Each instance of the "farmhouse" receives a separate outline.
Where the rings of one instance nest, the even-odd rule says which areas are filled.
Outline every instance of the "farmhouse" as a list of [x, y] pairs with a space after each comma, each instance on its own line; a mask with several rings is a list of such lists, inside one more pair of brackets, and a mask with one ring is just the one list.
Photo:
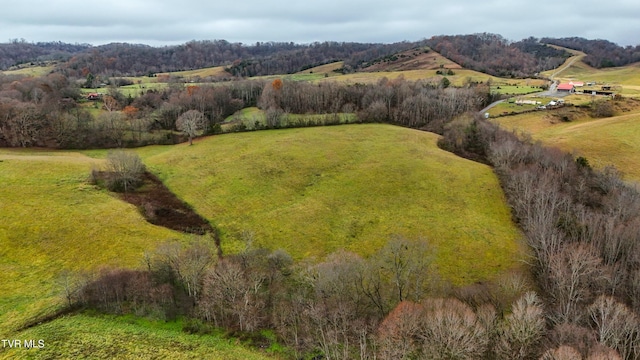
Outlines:
[[573, 93], [575, 92], [575, 87], [573, 84], [569, 83], [562, 83], [558, 85], [557, 90], [566, 92]]
[[101, 97], [102, 96], [98, 93], [90, 93], [86, 95], [87, 100], [99, 100]]
[[584, 86], [584, 82], [570, 81], [569, 84], [574, 86], [577, 87], [582, 87]]
[[516, 100], [515, 103], [517, 105], [540, 105], [541, 103], [541, 102], [533, 100]]

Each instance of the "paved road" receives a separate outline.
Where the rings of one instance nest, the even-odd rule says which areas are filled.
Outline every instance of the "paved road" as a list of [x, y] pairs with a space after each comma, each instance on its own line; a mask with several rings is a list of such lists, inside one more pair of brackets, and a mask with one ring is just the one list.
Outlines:
[[486, 107], [479, 111], [479, 112], [483, 117], [488, 110], [497, 105], [505, 101], [506, 100], [499, 100], [492, 103]]

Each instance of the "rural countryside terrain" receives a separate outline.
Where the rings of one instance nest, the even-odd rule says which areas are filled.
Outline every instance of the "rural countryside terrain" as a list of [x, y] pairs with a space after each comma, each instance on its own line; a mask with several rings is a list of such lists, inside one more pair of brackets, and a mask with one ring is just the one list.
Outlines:
[[122, 43], [99, 45], [12, 41], [0, 47], [0, 359], [640, 359], [640, 48], [584, 38], [529, 38], [514, 42], [486, 33], [435, 37], [421, 41], [386, 44], [328, 42], [305, 44], [268, 42], [245, 45], [219, 40], [160, 47]]

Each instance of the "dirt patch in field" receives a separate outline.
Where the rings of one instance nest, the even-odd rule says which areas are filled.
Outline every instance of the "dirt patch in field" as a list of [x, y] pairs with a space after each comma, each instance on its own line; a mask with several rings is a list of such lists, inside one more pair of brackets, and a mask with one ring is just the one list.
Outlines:
[[[142, 184], [133, 191], [122, 193], [116, 193], [119, 198], [127, 202], [136, 206], [147, 221], [155, 225], [162, 226], [174, 230], [182, 232], [202, 235], [206, 233], [216, 233], [208, 221], [198, 214], [187, 204], [177, 197], [154, 175], [146, 171], [142, 178]], [[99, 184], [107, 182], [110, 176], [110, 172], [98, 171], [93, 172], [94, 181]]]
[[462, 68], [460, 65], [444, 57], [433, 50], [424, 48], [425, 49], [413, 49], [402, 52], [379, 59], [373, 62], [373, 64], [362, 70], [365, 72], [390, 71], [425, 70], [450, 69], [458, 69]]

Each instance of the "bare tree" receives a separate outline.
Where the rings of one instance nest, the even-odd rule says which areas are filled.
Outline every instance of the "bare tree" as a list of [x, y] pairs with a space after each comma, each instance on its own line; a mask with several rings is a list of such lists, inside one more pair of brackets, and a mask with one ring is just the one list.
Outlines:
[[199, 297], [205, 274], [208, 268], [215, 263], [215, 257], [209, 246], [198, 239], [186, 248], [177, 243], [168, 243], [164, 244], [158, 248], [157, 253], [158, 260], [163, 263], [169, 265], [185, 289], [189, 297], [195, 300]]
[[79, 300], [80, 293], [82, 289], [86, 284], [86, 278], [83, 277], [68, 270], [63, 270], [58, 277], [56, 282], [61, 290], [63, 296], [67, 302], [67, 306], [71, 307], [75, 302]]
[[638, 317], [625, 305], [616, 301], [613, 297], [603, 296], [599, 296], [589, 308], [589, 312], [595, 328], [599, 342], [609, 347], [617, 350], [624, 359], [636, 359], [640, 351], [640, 333]]
[[456, 299], [446, 299], [436, 298], [423, 301], [424, 312], [423, 321], [419, 335], [422, 345], [422, 357], [430, 359], [477, 359], [482, 358], [488, 349], [490, 329], [485, 328], [483, 321], [480, 321], [472, 309], [467, 305]]
[[102, 112], [97, 118], [96, 124], [95, 124], [98, 129], [111, 143], [121, 147], [123, 144], [124, 136], [127, 126], [124, 115], [118, 111]]
[[585, 315], [583, 307], [592, 300], [599, 287], [606, 279], [601, 259], [592, 247], [586, 244], [571, 244], [563, 247], [559, 253], [551, 256], [550, 261], [550, 275], [551, 295], [554, 299], [555, 313], [551, 318], [557, 323], [571, 322], [576, 324]]
[[578, 351], [573, 348], [569, 346], [564, 345], [557, 348], [551, 349], [546, 351], [539, 360], [582, 360], [582, 357]]
[[110, 189], [115, 191], [120, 190], [126, 192], [139, 183], [145, 171], [145, 167], [138, 155], [134, 153], [121, 150], [117, 150], [113, 151], [110, 151], [107, 156], [107, 171], [111, 173], [108, 185]]
[[215, 267], [208, 270], [204, 277], [204, 284], [202, 297], [199, 303], [200, 312], [207, 320], [212, 321], [218, 326], [225, 326], [243, 331], [254, 331], [260, 326], [265, 305], [260, 295], [263, 289], [265, 277], [258, 273], [247, 272], [237, 260], [225, 259], [218, 263]]
[[518, 300], [514, 305], [511, 314], [507, 316], [498, 328], [498, 337], [496, 345], [496, 355], [501, 359], [528, 359], [535, 358], [538, 343], [542, 337], [545, 327], [544, 311], [539, 299], [534, 292], [528, 292]]
[[377, 264], [390, 280], [391, 285], [394, 290], [392, 297], [394, 303], [398, 303], [405, 300], [412, 300], [417, 301], [424, 297], [428, 285], [429, 275], [429, 266], [433, 258], [433, 251], [426, 241], [422, 239], [411, 240], [398, 236], [394, 236], [387, 244], [376, 256]]
[[189, 110], [178, 117], [176, 124], [176, 128], [180, 131], [184, 132], [189, 138], [189, 145], [192, 145], [192, 141], [199, 131], [203, 130], [206, 125], [204, 115], [200, 111], [194, 110]]

